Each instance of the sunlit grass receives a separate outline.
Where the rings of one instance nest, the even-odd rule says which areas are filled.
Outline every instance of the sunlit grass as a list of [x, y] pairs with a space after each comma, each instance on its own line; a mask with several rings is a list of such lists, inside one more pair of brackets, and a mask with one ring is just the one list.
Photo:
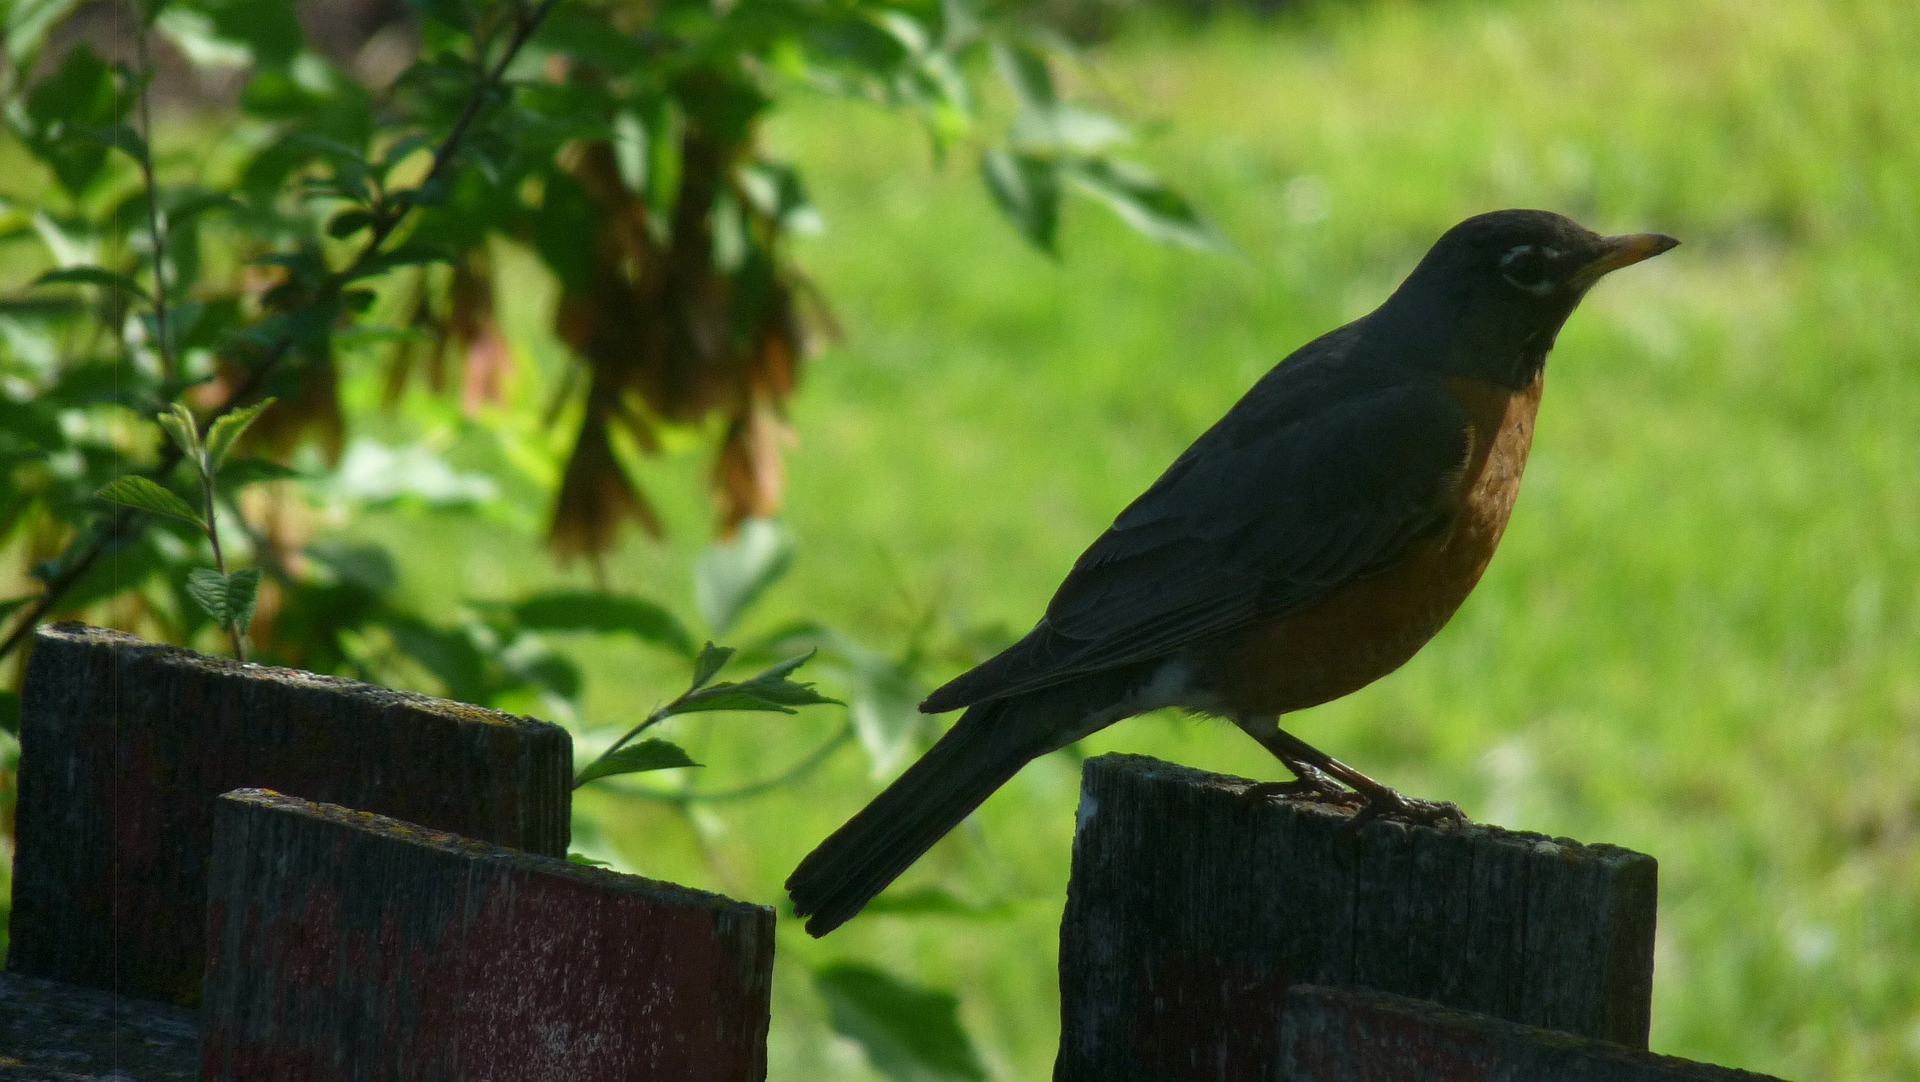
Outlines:
[[[1372, 307], [1441, 229], [1470, 213], [1507, 205], [1559, 208], [1603, 230], [1660, 229], [1686, 245], [1601, 287], [1561, 336], [1524, 497], [1500, 558], [1456, 622], [1404, 672], [1296, 721], [1301, 735], [1417, 793], [1459, 800], [1476, 818], [1647, 850], [1663, 861], [1655, 1049], [1799, 1078], [1878, 1079], [1920, 1074], [1920, 467], [1920, 8], [1899, 2], [1514, 2], [1339, 5], [1271, 26], [1138, 33], [1098, 53], [1090, 80], [1135, 116], [1170, 123], [1141, 152], [1219, 218], [1239, 258], [1155, 249], [1084, 205], [1072, 208], [1059, 264], [1025, 249], [994, 216], [963, 157], [937, 171], [905, 124], [843, 103], [812, 102], [779, 121], [771, 141], [807, 168], [832, 232], [800, 250], [848, 332], [814, 364], [797, 405], [790, 516], [803, 557], [760, 620], [813, 614], [887, 644], [931, 604], [959, 621], [1025, 627], [1081, 546], [1264, 369], [1306, 339]], [[1058, 1024], [1052, 953], [1067, 867], [1077, 769], [1061, 756], [1031, 767], [910, 878], [1017, 905], [1002, 922], [864, 917], [820, 945], [784, 930], [782, 958], [859, 957], [962, 994], [964, 1016], [1001, 1078], [1046, 1078]], [[875, 789], [851, 752], [802, 789], [689, 820], [655, 807], [589, 799], [644, 871], [771, 903], [794, 861]], [[475, 527], [457, 564], [413, 545], [409, 581], [418, 597], [504, 594], [538, 569], [517, 532]], [[620, 586], [677, 599], [704, 523], [696, 463], [686, 458], [652, 476], [679, 532], [669, 547], [634, 549], [613, 568]], [[1264, 777], [1277, 768], [1224, 726], [1155, 718], [1123, 725], [1089, 742]], [[788, 721], [717, 721], [697, 756], [730, 777], [775, 770], [835, 722], [825, 714]], [[853, 1077], [791, 965], [776, 998], [774, 1078]], [[589, 714], [613, 719], [669, 694], [672, 669], [597, 647]], [[390, 521], [377, 529], [412, 539], [420, 526]]]

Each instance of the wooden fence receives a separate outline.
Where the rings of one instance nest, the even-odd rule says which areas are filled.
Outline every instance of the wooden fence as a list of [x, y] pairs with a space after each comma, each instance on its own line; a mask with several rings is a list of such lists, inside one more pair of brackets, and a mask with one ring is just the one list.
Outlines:
[[[775, 915], [770, 908], [566, 862], [572, 754], [565, 731], [533, 720], [306, 674], [212, 659], [73, 624], [40, 631], [24, 686], [11, 952], [0, 985], [0, 1080], [607, 1079], [764, 1079]], [[1244, 798], [1245, 783], [1129, 756], [1107, 756], [1088, 763], [1061, 947], [1062, 1035], [1057, 1080], [1572, 1080], [1611, 1082], [1761, 1077], [1647, 1053], [1655, 865], [1639, 853], [1483, 828], [1449, 832], [1351, 820], [1325, 808]]]

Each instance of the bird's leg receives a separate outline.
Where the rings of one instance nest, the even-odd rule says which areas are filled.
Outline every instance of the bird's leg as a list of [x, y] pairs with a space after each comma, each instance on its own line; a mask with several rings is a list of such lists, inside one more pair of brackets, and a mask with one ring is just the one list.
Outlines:
[[1275, 797], [1310, 800], [1321, 803], [1351, 806], [1362, 803], [1365, 799], [1356, 788], [1343, 784], [1318, 766], [1294, 753], [1294, 748], [1278, 737], [1310, 750], [1314, 750], [1279, 729], [1277, 716], [1269, 715], [1234, 719], [1237, 726], [1269, 750], [1295, 775], [1294, 781], [1257, 783], [1244, 791], [1244, 795], [1256, 799]]
[[1450, 802], [1433, 802], [1407, 797], [1310, 745], [1280, 728], [1277, 716], [1236, 718], [1236, 724], [1271, 752], [1297, 776], [1295, 782], [1258, 785], [1248, 790], [1249, 795], [1307, 796], [1322, 802], [1350, 805], [1358, 800], [1361, 804], [1357, 819], [1384, 818], [1413, 823], [1468, 822], [1458, 807]]

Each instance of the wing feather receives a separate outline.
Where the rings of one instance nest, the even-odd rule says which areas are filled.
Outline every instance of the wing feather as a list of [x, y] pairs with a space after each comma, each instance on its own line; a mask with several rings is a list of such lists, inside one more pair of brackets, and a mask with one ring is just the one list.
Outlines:
[[1263, 427], [1258, 389], [1190, 449], [1083, 554], [1054, 597], [1042, 621], [1022, 641], [932, 694], [922, 708], [934, 712], [1045, 687], [1080, 675], [1162, 656], [1251, 624], [1303, 609], [1343, 586], [1387, 567], [1408, 546], [1446, 521], [1452, 510], [1452, 488], [1469, 450], [1468, 419], [1437, 382], [1404, 380], [1341, 396]]

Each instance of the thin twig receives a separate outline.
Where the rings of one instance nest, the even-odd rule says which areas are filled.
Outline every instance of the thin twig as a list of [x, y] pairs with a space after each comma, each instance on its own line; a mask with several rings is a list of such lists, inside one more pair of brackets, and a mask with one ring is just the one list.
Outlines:
[[143, 16], [136, 39], [136, 45], [139, 67], [137, 99], [141, 120], [141, 152], [138, 157], [146, 191], [147, 223], [152, 245], [153, 311], [164, 382], [170, 386], [177, 381], [178, 372], [169, 325], [169, 301], [165, 268], [166, 250], [157, 207], [159, 194], [152, 163], [153, 133], [150, 105], [150, 89], [153, 73], [148, 44], [150, 27]]
[[[124, 508], [118, 508], [97, 520], [63, 555], [62, 571], [49, 582], [41, 595], [17, 617], [13, 626], [0, 644], [0, 659], [5, 658], [27, 640], [33, 630], [95, 562], [131, 525], [138, 515]], [[544, 0], [534, 11], [517, 19], [513, 38], [494, 66], [485, 71], [456, 120], [434, 152], [434, 160], [422, 185], [442, 177], [450, 168], [461, 142], [487, 103], [509, 64], [559, 1]], [[260, 363], [239, 388], [205, 418], [204, 426], [256, 399], [295, 343], [291, 333], [283, 333], [267, 348]], [[347, 267], [327, 276], [314, 303], [332, 299], [374, 255], [414, 206], [407, 204], [399, 214], [384, 216], [373, 224], [368, 243]], [[160, 464], [147, 475], [155, 479], [168, 473], [180, 462], [180, 453], [170, 445], [161, 452]]]
[[622, 795], [683, 807], [695, 803], [718, 803], [748, 799], [788, 785], [816, 769], [837, 750], [852, 740], [856, 733], [850, 721], [825, 742], [786, 770], [767, 778], [731, 789], [704, 792], [694, 791], [667, 793], [649, 790], [635, 786], [609, 786]]

